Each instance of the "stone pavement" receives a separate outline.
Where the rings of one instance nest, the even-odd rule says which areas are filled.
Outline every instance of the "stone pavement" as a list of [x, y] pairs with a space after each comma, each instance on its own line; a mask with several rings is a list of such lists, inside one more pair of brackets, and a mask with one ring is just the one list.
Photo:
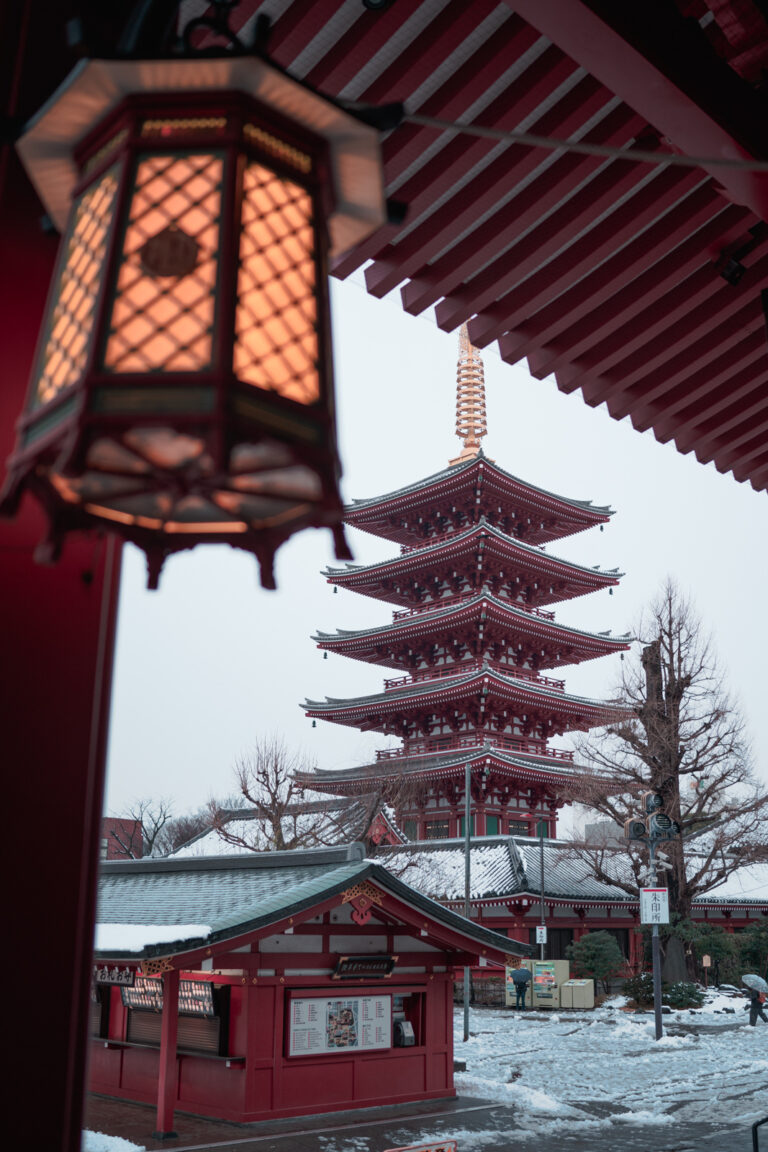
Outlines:
[[[615, 1124], [598, 1129], [572, 1133], [561, 1129], [555, 1136], [516, 1132], [514, 1107], [469, 1097], [319, 1115], [250, 1125], [229, 1124], [177, 1113], [176, 1121], [177, 1138], [159, 1142], [152, 1139], [154, 1108], [90, 1095], [86, 1100], [86, 1128], [127, 1139], [150, 1152], [163, 1148], [177, 1152], [378, 1152], [431, 1139], [457, 1137], [459, 1152], [601, 1152], [752, 1152], [751, 1132], [735, 1116], [733, 1126], [688, 1123], [650, 1128]], [[584, 1106], [585, 1118], [603, 1119], [598, 1105]], [[768, 1126], [762, 1130], [761, 1148], [768, 1151]]]

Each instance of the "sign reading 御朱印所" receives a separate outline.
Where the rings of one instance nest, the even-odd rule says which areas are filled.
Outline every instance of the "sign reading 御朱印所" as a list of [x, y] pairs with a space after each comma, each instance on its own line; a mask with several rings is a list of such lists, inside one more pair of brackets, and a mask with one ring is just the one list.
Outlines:
[[667, 888], [642, 888], [640, 892], [640, 919], [642, 924], [664, 924], [669, 923], [669, 905]]
[[388, 995], [378, 996], [348, 996], [293, 998], [290, 1004], [288, 1055], [295, 1056], [326, 1053], [335, 1053], [390, 1048], [392, 1041], [392, 997]]

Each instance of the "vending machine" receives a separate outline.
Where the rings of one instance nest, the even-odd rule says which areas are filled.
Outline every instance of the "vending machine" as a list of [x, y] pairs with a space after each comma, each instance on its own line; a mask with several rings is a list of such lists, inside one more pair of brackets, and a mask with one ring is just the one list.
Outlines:
[[555, 1009], [560, 1007], [560, 985], [570, 978], [570, 966], [568, 960], [534, 960], [529, 963], [532, 969], [531, 994], [531, 1008], [551, 1008]]

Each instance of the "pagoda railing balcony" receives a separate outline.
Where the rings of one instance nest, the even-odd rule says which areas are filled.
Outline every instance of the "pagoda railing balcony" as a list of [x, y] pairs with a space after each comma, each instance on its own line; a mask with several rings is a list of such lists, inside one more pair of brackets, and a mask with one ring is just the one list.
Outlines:
[[376, 754], [376, 761], [417, 757], [454, 750], [482, 748], [487, 744], [493, 748], [565, 762], [572, 763], [574, 758], [574, 751], [548, 747], [544, 741], [506, 735], [482, 732], [469, 732], [460, 734], [423, 738], [415, 738], [405, 741], [403, 747], [394, 749], [379, 749]]
[[[465, 675], [482, 670], [484, 664], [480, 659], [461, 663], [431, 668], [410, 675], [385, 679], [384, 686], [386, 691], [433, 681], [447, 677]], [[533, 683], [559, 691], [564, 691], [565, 682], [538, 674], [528, 669], [490, 662], [484, 666], [505, 676]]]
[[[428, 612], [449, 607], [453, 604], [474, 597], [479, 593], [476, 589], [468, 593], [465, 593], [411, 608], [393, 612], [393, 621], [414, 617]], [[523, 603], [515, 601], [509, 601], [510, 605], [531, 615], [547, 620], [555, 620], [555, 613], [529, 606]]]

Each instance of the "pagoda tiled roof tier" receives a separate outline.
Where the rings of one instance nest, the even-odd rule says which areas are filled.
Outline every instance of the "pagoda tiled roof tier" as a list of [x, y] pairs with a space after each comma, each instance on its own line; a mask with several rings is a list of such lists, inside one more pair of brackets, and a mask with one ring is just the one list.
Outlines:
[[326, 569], [324, 574], [330, 583], [384, 601], [409, 607], [427, 601], [434, 590], [449, 587], [459, 595], [488, 585], [491, 591], [534, 606], [550, 604], [618, 585], [620, 574], [616, 569], [608, 571], [587, 567], [549, 555], [543, 549], [512, 538], [502, 530], [483, 520], [461, 532], [449, 533], [421, 547], [406, 551], [394, 558], [368, 565], [349, 564], [343, 569]]
[[382, 693], [351, 699], [327, 698], [325, 702], [307, 701], [304, 706], [308, 717], [325, 719], [365, 731], [376, 730], [395, 735], [413, 735], [415, 730], [429, 737], [437, 717], [444, 717], [446, 722], [452, 722], [459, 708], [473, 730], [481, 730], [490, 733], [491, 725], [501, 731], [512, 718], [521, 717], [525, 723], [540, 730], [544, 738], [572, 730], [584, 730], [606, 722], [618, 712], [614, 705], [568, 694], [549, 686], [513, 678], [485, 665], [480, 670], [432, 681], [420, 682]]
[[530, 484], [507, 472], [484, 456], [482, 451], [473, 459], [450, 467], [408, 486], [375, 498], [353, 501], [345, 510], [345, 522], [370, 533], [403, 545], [418, 546], [437, 533], [462, 530], [476, 523], [481, 516], [509, 535], [535, 545], [559, 539], [608, 521], [613, 512], [609, 507], [594, 506], [591, 502], [568, 499]]
[[[398, 758], [397, 779], [415, 777], [428, 786], [432, 782], [453, 780], [463, 785], [466, 764], [473, 770], [487, 769], [500, 781], [535, 787], [544, 787], [557, 793], [576, 773], [582, 774], [583, 770], [574, 765], [572, 759], [559, 761], [547, 756], [522, 755], [497, 747], [490, 743], [480, 743], [474, 750], [449, 750], [441, 754], [431, 753]], [[393, 778], [392, 767], [385, 759], [373, 763], [348, 769], [299, 773], [295, 777], [298, 783], [313, 790], [334, 795], [349, 795], [364, 794], [382, 788]]]
[[410, 668], [425, 641], [438, 646], [454, 645], [454, 641], [469, 651], [475, 651], [479, 624], [483, 623], [483, 651], [492, 651], [495, 645], [514, 649], [522, 663], [535, 661], [535, 667], [545, 670], [588, 660], [629, 649], [629, 637], [614, 637], [582, 631], [556, 622], [551, 614], [497, 599], [486, 589], [466, 597], [456, 597], [408, 612], [396, 613], [394, 621], [374, 628], [357, 631], [318, 632], [314, 637], [319, 647], [339, 654], [396, 669]]

